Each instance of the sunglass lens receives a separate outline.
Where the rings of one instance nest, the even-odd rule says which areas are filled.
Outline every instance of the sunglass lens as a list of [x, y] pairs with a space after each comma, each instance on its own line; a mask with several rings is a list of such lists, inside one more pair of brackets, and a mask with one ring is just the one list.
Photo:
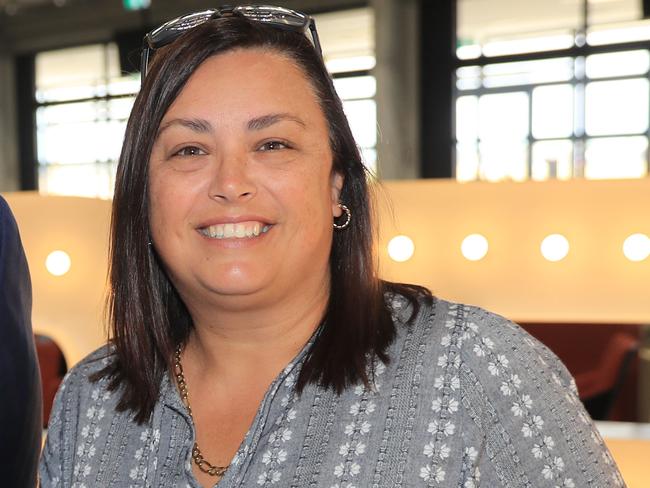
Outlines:
[[203, 24], [215, 15], [216, 11], [213, 9], [189, 14], [170, 21], [151, 32], [147, 36], [151, 46], [154, 48], [161, 47], [171, 42], [186, 31], [190, 30], [199, 25]]
[[299, 28], [304, 28], [308, 23], [308, 17], [301, 13], [280, 7], [265, 6], [241, 6], [236, 9], [237, 13], [253, 20], [265, 23], [282, 24], [290, 27]]

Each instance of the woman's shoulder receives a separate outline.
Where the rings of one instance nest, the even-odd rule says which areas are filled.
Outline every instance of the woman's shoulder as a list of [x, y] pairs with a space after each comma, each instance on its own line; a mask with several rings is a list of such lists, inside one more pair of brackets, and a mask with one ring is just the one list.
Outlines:
[[446, 384], [461, 400], [456, 404], [471, 421], [464, 424], [466, 438], [480, 439], [487, 444], [487, 450], [492, 453], [490, 462], [495, 475], [501, 479], [515, 479], [528, 480], [527, 486], [586, 486], [588, 480], [597, 480], [597, 486], [624, 486], [612, 459], [581, 402], [572, 376], [556, 355], [517, 324], [495, 313], [473, 306], [439, 301], [442, 319], [438, 323], [443, 332], [444, 361], [438, 361], [450, 379], [439, 383], [444, 388]]
[[[396, 324], [408, 325], [404, 327], [398, 326], [398, 341], [417, 342], [428, 345], [430, 366], [429, 371], [433, 371], [445, 361], [451, 361], [455, 367], [476, 372], [477, 376], [485, 381], [501, 380], [504, 374], [516, 374], [523, 369], [545, 369], [552, 381], [575, 390], [575, 383], [565, 367], [555, 354], [515, 322], [499, 314], [474, 305], [450, 301], [434, 296], [421, 295], [413, 297], [407, 297], [399, 293], [387, 293], [386, 298]], [[416, 346], [412, 352], [418, 352]]]
[[514, 375], [521, 378], [535, 371], [544, 371], [548, 379], [559, 386], [576, 391], [574, 380], [564, 365], [553, 352], [513, 321], [499, 314], [477, 306], [434, 298], [433, 304], [420, 312], [422, 322], [430, 324], [432, 342], [440, 347], [440, 353], [454, 357], [454, 362], [460, 369], [472, 372], [478, 380], [501, 387], [505, 376]]
[[476, 372], [483, 376], [501, 379], [504, 374], [515, 374], [523, 369], [528, 370], [534, 366], [546, 370], [551, 380], [575, 390], [575, 383], [563, 364], [551, 350], [532, 336], [517, 323], [499, 314], [477, 306], [440, 300], [437, 306], [445, 309], [444, 326], [448, 331], [450, 341], [454, 342], [460, 355], [460, 360], [465, 368]]
[[114, 353], [114, 347], [110, 344], [104, 344], [85, 356], [69, 370], [64, 381], [72, 382], [81, 381], [94, 375], [104, 369], [109, 364]]
[[107, 391], [107, 387], [108, 383], [107, 378], [101, 377], [101, 372], [109, 365], [114, 349], [110, 344], [105, 344], [92, 352], [86, 356], [72, 367], [70, 369], [65, 376], [60, 386], [55, 399], [55, 403], [66, 401], [67, 404], [70, 400], [74, 398], [74, 403], [78, 405], [82, 402], [84, 398]]

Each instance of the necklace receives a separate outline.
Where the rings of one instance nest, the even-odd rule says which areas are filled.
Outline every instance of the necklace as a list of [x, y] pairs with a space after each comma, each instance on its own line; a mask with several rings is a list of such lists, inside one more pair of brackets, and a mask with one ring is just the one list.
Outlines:
[[[178, 345], [175, 352], [174, 371], [178, 386], [181, 398], [193, 422], [194, 420], [188, 397], [188, 390], [181, 362], [181, 345]], [[205, 460], [196, 442], [195, 441], [192, 451], [192, 458], [194, 462], [203, 473], [221, 478], [225, 473], [229, 466], [216, 466]]]

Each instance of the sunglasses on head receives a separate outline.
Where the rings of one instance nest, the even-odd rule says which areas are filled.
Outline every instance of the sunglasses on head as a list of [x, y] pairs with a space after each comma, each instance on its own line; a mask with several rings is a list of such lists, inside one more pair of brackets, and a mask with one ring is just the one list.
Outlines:
[[149, 59], [153, 51], [171, 43], [186, 32], [210, 20], [225, 17], [238, 16], [274, 27], [300, 33], [307, 36], [311, 41], [318, 55], [322, 57], [321, 47], [313, 18], [303, 13], [281, 7], [264, 5], [226, 6], [187, 14], [169, 21], [145, 35], [143, 42], [143, 48], [141, 56], [141, 82], [144, 82], [148, 69]]

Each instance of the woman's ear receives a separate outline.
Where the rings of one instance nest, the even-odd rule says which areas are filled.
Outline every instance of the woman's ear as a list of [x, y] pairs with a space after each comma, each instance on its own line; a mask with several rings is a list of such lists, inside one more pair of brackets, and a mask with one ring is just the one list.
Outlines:
[[331, 178], [331, 190], [332, 212], [334, 217], [340, 217], [343, 212], [341, 208], [337, 205], [340, 203], [340, 196], [344, 181], [343, 175], [335, 171], [332, 171]]

